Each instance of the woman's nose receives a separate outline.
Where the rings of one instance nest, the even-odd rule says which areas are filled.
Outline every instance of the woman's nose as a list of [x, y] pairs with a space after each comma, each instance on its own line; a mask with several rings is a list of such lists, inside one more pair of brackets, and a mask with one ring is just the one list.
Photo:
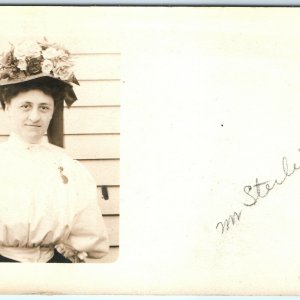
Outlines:
[[34, 123], [35, 123], [39, 121], [41, 117], [40, 116], [40, 112], [36, 109], [32, 109], [30, 112], [29, 116], [29, 120]]

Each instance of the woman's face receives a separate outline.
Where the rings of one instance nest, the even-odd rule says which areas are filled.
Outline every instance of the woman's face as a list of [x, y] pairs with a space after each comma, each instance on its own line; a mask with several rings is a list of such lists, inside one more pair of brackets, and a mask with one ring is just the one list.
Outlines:
[[29, 143], [38, 143], [47, 130], [53, 114], [54, 108], [54, 101], [52, 97], [39, 90], [36, 89], [22, 92], [21, 92], [16, 96], [11, 99], [10, 103], [7, 103], [5, 109], [6, 113], [11, 121], [12, 131], [21, 137], [25, 141]]

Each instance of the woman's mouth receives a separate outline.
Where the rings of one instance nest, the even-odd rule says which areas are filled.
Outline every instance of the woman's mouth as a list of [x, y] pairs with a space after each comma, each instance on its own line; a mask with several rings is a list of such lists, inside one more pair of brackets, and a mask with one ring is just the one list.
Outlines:
[[25, 124], [25, 126], [36, 128], [40, 128], [41, 126], [42, 125], [30, 124]]

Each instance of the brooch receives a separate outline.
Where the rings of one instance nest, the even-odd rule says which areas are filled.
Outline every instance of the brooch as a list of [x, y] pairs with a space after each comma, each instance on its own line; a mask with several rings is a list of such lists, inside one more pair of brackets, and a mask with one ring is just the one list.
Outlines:
[[60, 175], [64, 184], [67, 184], [68, 182], [68, 177], [63, 174], [63, 172], [64, 168], [61, 166], [58, 167], [58, 168], [60, 172]]

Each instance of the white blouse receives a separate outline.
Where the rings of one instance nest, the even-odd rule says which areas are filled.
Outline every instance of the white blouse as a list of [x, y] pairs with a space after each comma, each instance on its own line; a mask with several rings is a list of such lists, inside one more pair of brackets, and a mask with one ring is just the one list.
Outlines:
[[100, 258], [108, 252], [108, 239], [102, 216], [98, 205], [96, 185], [92, 177], [82, 164], [68, 156], [63, 149], [46, 142], [38, 144], [26, 144], [12, 133], [8, 140], [0, 145], [0, 255], [22, 262], [46, 262], [54, 255], [54, 247], [60, 252], [73, 261], [84, 260], [85, 256]]

